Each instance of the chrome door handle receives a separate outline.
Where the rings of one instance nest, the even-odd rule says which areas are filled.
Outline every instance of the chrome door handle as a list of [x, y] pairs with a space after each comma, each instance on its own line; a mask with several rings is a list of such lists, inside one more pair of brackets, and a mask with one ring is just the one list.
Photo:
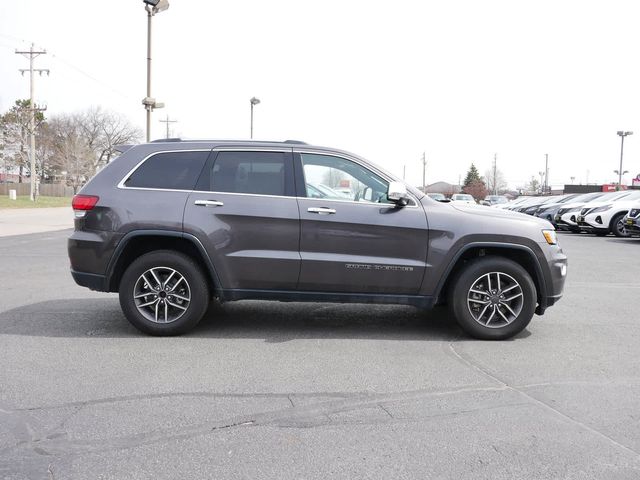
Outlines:
[[324, 207], [310, 207], [312, 208], [308, 208], [308, 212], [312, 213], [323, 214], [335, 214], [337, 210], [333, 209]]
[[203, 206], [214, 207], [223, 206], [224, 204], [223, 202], [211, 200], [197, 200], [193, 203], [198, 206]]

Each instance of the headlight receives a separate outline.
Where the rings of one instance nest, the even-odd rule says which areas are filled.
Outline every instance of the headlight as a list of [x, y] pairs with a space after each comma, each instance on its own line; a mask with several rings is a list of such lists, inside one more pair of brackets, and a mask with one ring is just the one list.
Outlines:
[[545, 239], [549, 245], [556, 245], [557, 243], [557, 235], [555, 230], [542, 230], [543, 235]]
[[590, 211], [589, 213], [594, 213], [603, 212], [609, 210], [613, 206], [609, 205], [605, 205], [605, 206], [598, 207]]

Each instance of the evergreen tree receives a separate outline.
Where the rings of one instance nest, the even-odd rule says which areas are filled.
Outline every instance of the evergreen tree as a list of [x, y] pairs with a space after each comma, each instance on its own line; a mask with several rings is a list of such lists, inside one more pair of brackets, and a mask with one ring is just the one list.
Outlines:
[[463, 188], [466, 188], [468, 186], [472, 183], [477, 181], [481, 181], [481, 178], [477, 169], [473, 163], [472, 163], [467, 173], [463, 184]]

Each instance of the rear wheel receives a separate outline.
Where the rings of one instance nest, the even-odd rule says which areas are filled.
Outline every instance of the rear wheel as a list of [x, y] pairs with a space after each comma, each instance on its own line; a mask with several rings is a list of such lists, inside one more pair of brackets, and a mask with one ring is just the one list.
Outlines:
[[209, 293], [206, 278], [200, 269], [190, 257], [175, 251], [163, 250], [145, 254], [134, 261], [125, 272], [120, 283], [119, 294], [121, 307], [128, 320], [138, 329], [148, 334], [163, 336], [182, 334], [194, 327], [202, 318], [209, 304]]
[[449, 304], [460, 327], [470, 335], [476, 338], [490, 340], [507, 339], [521, 332], [531, 322], [536, 306], [536, 291], [534, 283], [527, 271], [520, 265], [506, 258], [487, 256], [470, 261], [457, 276], [449, 293]]

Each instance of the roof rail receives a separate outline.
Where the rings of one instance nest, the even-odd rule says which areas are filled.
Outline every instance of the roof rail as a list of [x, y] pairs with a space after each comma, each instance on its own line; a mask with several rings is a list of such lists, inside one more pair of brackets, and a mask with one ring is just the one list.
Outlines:
[[308, 145], [308, 143], [303, 141], [295, 140], [286, 140], [282, 143], [293, 144]]
[[118, 144], [120, 145], [115, 145], [113, 148], [116, 152], [121, 153], [121, 154], [126, 152], [128, 150], [134, 146], [134, 144]]
[[161, 139], [156, 139], [151, 141], [150, 143], [159, 143], [176, 142], [180, 142], [183, 140], [180, 138], [163, 138]]

